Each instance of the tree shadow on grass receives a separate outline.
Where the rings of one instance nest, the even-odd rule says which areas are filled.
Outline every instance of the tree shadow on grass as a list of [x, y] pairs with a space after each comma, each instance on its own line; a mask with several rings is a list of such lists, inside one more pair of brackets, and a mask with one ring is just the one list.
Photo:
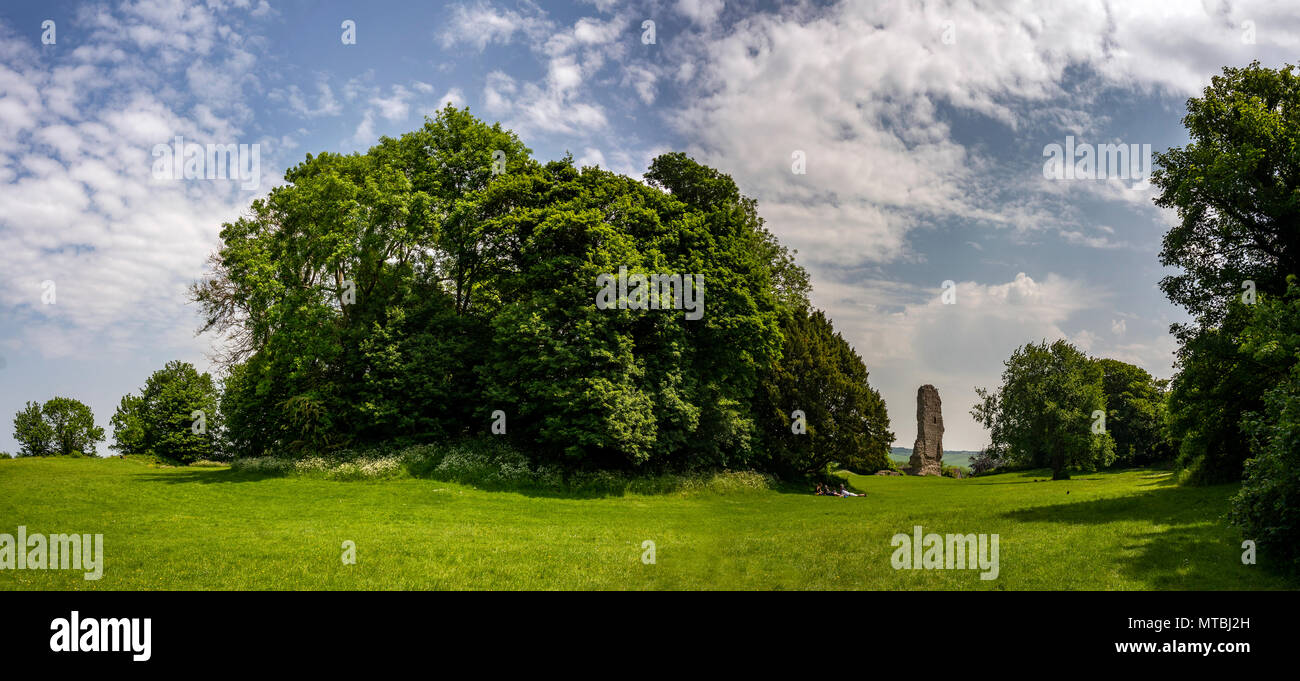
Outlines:
[[1053, 480], [1051, 469], [1028, 469], [999, 473], [995, 471], [994, 475], [1000, 477], [1012, 477], [1013, 479], [1000, 479], [992, 481], [982, 476], [973, 476], [969, 479], [980, 485], [1014, 485], [1040, 483], [1066, 483], [1080, 481], [1099, 481], [1105, 478], [1091, 477], [1085, 477], [1091, 475], [1095, 475], [1098, 471], [1071, 471], [1071, 477], [1064, 480]]
[[1057, 523], [1069, 525], [1097, 525], [1137, 521], [1165, 527], [1141, 530], [1120, 538], [1123, 555], [1115, 557], [1125, 575], [1154, 589], [1218, 589], [1287, 588], [1269, 578], [1257, 581], [1263, 566], [1242, 566], [1240, 542], [1223, 518], [1229, 507], [1228, 499], [1235, 489], [1233, 485], [1189, 488], [1169, 485], [1153, 480], [1149, 485], [1155, 488], [1135, 495], [1030, 508], [1006, 512], [1002, 517], [1023, 523]]
[[279, 471], [240, 471], [233, 469], [190, 469], [179, 467], [168, 469], [154, 469], [134, 474], [135, 479], [174, 485], [195, 484], [209, 485], [259, 482], [272, 479], [301, 479], [344, 484], [379, 484], [397, 481], [420, 481], [430, 484], [455, 484], [481, 491], [496, 493], [513, 493], [532, 498], [571, 500], [618, 498], [629, 496], [667, 497], [736, 496], [766, 492], [812, 496], [810, 483], [780, 481], [770, 487], [762, 488], [733, 489], [720, 491], [696, 485], [671, 482], [654, 484], [643, 481], [623, 479], [590, 486], [562, 488], [504, 482], [497, 483], [482, 481], [445, 480], [423, 475], [414, 475], [385, 478], [359, 477], [353, 478], [312, 475]]
[[1178, 481], [1177, 476], [1171, 473], [1160, 473], [1143, 476], [1143, 482], [1138, 483], [1138, 487], [1156, 487], [1161, 488], [1178, 486]]
[[1027, 522], [1059, 522], [1073, 524], [1101, 524], [1124, 521], [1146, 521], [1170, 524], [1189, 524], [1217, 518], [1228, 511], [1228, 499], [1235, 490], [1234, 485], [1225, 485], [1198, 487], [1184, 487], [1169, 485], [1147, 490], [1138, 494], [1036, 507], [1007, 512], [1006, 517]]
[[251, 482], [290, 477], [284, 473], [236, 471], [232, 469], [221, 469], [204, 468], [200, 469], [176, 469], [172, 472], [152, 471], [138, 473], [134, 474], [134, 478], [149, 482], [159, 482], [171, 484], [213, 484]]
[[[311, 480], [344, 484], [379, 484], [397, 481], [421, 481], [431, 484], [455, 484], [486, 492], [502, 492], [515, 493], [530, 497], [561, 499], [594, 499], [625, 496], [634, 492], [626, 488], [613, 487], [563, 490], [505, 484], [497, 484], [442, 480], [426, 476], [403, 476], [388, 478], [358, 477], [354, 478], [319, 475], [306, 475], [281, 471], [249, 471], [230, 469], [192, 469], [176, 468], [166, 472], [155, 470], [134, 474], [137, 480], [175, 485], [194, 484], [212, 485], [217, 484], [252, 483], [275, 479], [290, 479]], [[662, 494], [672, 494], [671, 490]]]

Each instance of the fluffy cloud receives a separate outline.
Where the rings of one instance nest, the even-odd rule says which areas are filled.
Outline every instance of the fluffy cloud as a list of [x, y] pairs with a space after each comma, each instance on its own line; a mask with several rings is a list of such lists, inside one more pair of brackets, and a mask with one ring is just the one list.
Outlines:
[[[778, 13], [755, 14], [727, 27], [699, 20], [709, 28], [674, 37], [685, 46], [671, 62], [654, 67], [658, 75], [688, 72], [686, 108], [668, 115], [702, 160], [725, 168], [762, 201], [777, 231], [811, 257], [844, 264], [854, 259], [888, 262], [904, 255], [906, 232], [939, 217], [987, 221], [1012, 227], [1070, 227], [1072, 242], [1103, 248], [1117, 245], [1082, 233], [1050, 207], [1060, 194], [1084, 192], [1108, 200], [1149, 206], [1150, 193], [1131, 190], [1121, 182], [1048, 182], [1036, 175], [1042, 159], [1022, 158], [1018, 168], [1000, 167], [995, 155], [975, 151], [956, 141], [940, 105], [988, 118], [1014, 130], [1044, 127], [1062, 133], [1097, 130], [1095, 91], [1168, 91], [1181, 98], [1195, 93], [1220, 66], [1254, 55], [1284, 56], [1294, 42], [1300, 18], [1286, 15], [1283, 3], [1211, 8], [1163, 3], [1086, 3], [974, 2], [901, 5], [848, 1], [824, 9], [801, 4]], [[990, 185], [1018, 174], [1030, 194], [1010, 202]], [[1256, 44], [1243, 44], [1241, 24], [1251, 19], [1268, 31], [1256, 30]], [[1096, 87], [1066, 87], [1075, 73], [1090, 74]], [[677, 8], [695, 20], [707, 3], [682, 3]], [[792, 153], [806, 157], [806, 176], [791, 172]]]
[[459, 106], [464, 106], [464, 95], [459, 88], [450, 88], [439, 97], [435, 95], [435, 89], [427, 83], [414, 80], [409, 87], [399, 84], [390, 85], [385, 93], [383, 89], [366, 83], [374, 75], [368, 73], [365, 79], [354, 79], [348, 83], [345, 89], [350, 100], [364, 100], [362, 117], [349, 142], [359, 147], [366, 148], [376, 143], [381, 133], [375, 129], [377, 118], [393, 124], [408, 121], [413, 114], [428, 115], [448, 104]]
[[[632, 13], [626, 10], [606, 20], [584, 17], [567, 26], [557, 23], [536, 5], [524, 4], [523, 12], [480, 4], [456, 7], [451, 14], [451, 25], [442, 35], [444, 47], [468, 42], [480, 46], [490, 42], [511, 43], [517, 35], [545, 68], [545, 76], [536, 80], [520, 82], [500, 70], [491, 71], [484, 80], [483, 97], [485, 109], [523, 136], [542, 135], [574, 136], [604, 132], [609, 129], [609, 118], [605, 108], [592, 97], [591, 82], [610, 62], [619, 62], [626, 56]], [[645, 103], [653, 102], [654, 73], [639, 65], [622, 65], [624, 81], [632, 84]]]
[[531, 39], [538, 39], [551, 29], [551, 22], [545, 18], [544, 13], [536, 4], [525, 0], [518, 5], [521, 11], [497, 8], [481, 0], [475, 4], [456, 6], [452, 8], [448, 23], [438, 36], [444, 48], [463, 44], [471, 44], [482, 52], [491, 43], [509, 43], [516, 34], [522, 34]]
[[677, 12], [689, 19], [692, 23], [707, 27], [713, 25], [717, 20], [723, 9], [725, 4], [724, 0], [677, 0], [674, 7]]
[[311, 101], [298, 85], [292, 84], [282, 89], [272, 90], [269, 96], [272, 101], [283, 101], [296, 115], [307, 118], [312, 118], [322, 116], [336, 116], [342, 113], [342, 105], [336, 98], [327, 76], [322, 73], [317, 79], [314, 101]]
[[[154, 179], [152, 148], [181, 136], [191, 142], [256, 144], [263, 140], [247, 131], [244, 93], [258, 85], [252, 75], [257, 59], [240, 36], [240, 16], [222, 16], [222, 6], [196, 7], [186, 3], [155, 0], [82, 10], [78, 21], [90, 38], [52, 69], [24, 41], [4, 36], [7, 53], [0, 71], [0, 127], [4, 131], [0, 158], [0, 309], [6, 310], [5, 343], [50, 358], [137, 351], [143, 344], [192, 354], [203, 345], [192, 337], [197, 320], [185, 306], [185, 287], [201, 270], [222, 222], [236, 217], [256, 193], [242, 190], [236, 180], [176, 181]], [[128, 61], [120, 57], [128, 49], [139, 56]], [[261, 191], [274, 181], [263, 172]], [[44, 304], [46, 292], [54, 292], [54, 304]]]

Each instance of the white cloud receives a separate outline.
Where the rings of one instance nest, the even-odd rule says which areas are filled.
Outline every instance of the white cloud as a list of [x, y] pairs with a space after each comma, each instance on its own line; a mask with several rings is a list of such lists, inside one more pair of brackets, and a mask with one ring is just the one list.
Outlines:
[[[380, 88], [368, 85], [364, 81], [369, 79], [370, 74], [364, 79], [352, 79], [344, 88], [349, 99], [364, 99], [366, 103], [360, 120], [349, 142], [360, 147], [367, 148], [376, 143], [381, 134], [398, 134], [405, 131], [400, 124], [415, 116], [429, 115], [446, 105], [463, 106], [466, 100], [460, 88], [449, 88], [441, 97], [433, 96], [435, 90], [431, 85], [415, 80], [409, 88], [400, 84], [390, 85], [385, 95]], [[379, 130], [376, 125], [379, 119], [387, 122], [385, 130]]]
[[[163, 0], [83, 8], [78, 14], [83, 42], [67, 54], [65, 64], [51, 69], [27, 49], [13, 47], [6, 28], [0, 27], [5, 59], [0, 74], [0, 220], [0, 307], [8, 323], [0, 331], [7, 347], [46, 357], [85, 357], [149, 350], [187, 354], [209, 343], [192, 337], [199, 320], [185, 303], [184, 287], [203, 270], [205, 257], [215, 247], [221, 223], [237, 216], [255, 194], [239, 189], [237, 181], [161, 181], [151, 178], [153, 145], [171, 143], [176, 135], [197, 143], [254, 143], [247, 129], [246, 92], [257, 88], [256, 55], [241, 45], [238, 8], [215, 3], [207, 7]], [[41, 281], [54, 281], [58, 302], [43, 305]], [[275, 180], [264, 170], [262, 191]]]
[[511, 110], [513, 103], [511, 98], [517, 91], [515, 80], [503, 72], [499, 71], [493, 71], [487, 75], [483, 96], [484, 106], [489, 115], [502, 115]]
[[[1196, 93], [1223, 64], [1242, 62], [1254, 54], [1288, 57], [1300, 36], [1300, 15], [1288, 14], [1284, 3], [1213, 6], [1157, 2], [1105, 3], [964, 2], [905, 5], [848, 1], [824, 8], [802, 4], [778, 12], [751, 15], [725, 28], [715, 27], [674, 37], [675, 49], [665, 64], [639, 66], [683, 82], [685, 108], [664, 113], [699, 159], [730, 173], [759, 200], [779, 237], [805, 246], [804, 255], [834, 262], [887, 262], [905, 256], [906, 232], [939, 219], [965, 219], [1021, 229], [1067, 229], [1064, 239], [1100, 249], [1124, 245], [1083, 232], [1055, 206], [1080, 194], [1149, 211], [1151, 191], [1133, 191], [1125, 181], [1050, 182], [1034, 177], [1043, 160], [1026, 158], [1022, 171], [996, 165], [992, 155], [956, 141], [939, 104], [987, 117], [1015, 131], [1030, 126], [1060, 126], [1061, 133], [1095, 133], [1105, 122], [1095, 92], [1161, 91], [1180, 98]], [[1258, 45], [1242, 45], [1240, 21], [1249, 16], [1268, 29], [1257, 34]], [[1025, 175], [1020, 196], [990, 190], [1020, 171]], [[693, 19], [713, 16], [708, 3], [680, 3], [676, 8]], [[791, 152], [806, 152], [807, 175], [791, 174]], [[1089, 75], [1094, 87], [1065, 87], [1072, 73]], [[951, 21], [955, 42], [944, 43], [943, 28]]]
[[717, 20], [723, 9], [725, 4], [724, 0], [677, 0], [675, 4], [676, 11], [694, 23], [705, 27], [712, 26]]
[[413, 92], [400, 85], [394, 85], [388, 97], [377, 97], [371, 100], [370, 104], [377, 109], [379, 115], [390, 121], [406, 119], [410, 112], [410, 102]]
[[508, 44], [517, 33], [536, 40], [549, 31], [551, 24], [544, 18], [542, 10], [531, 2], [525, 0], [518, 4], [523, 11], [495, 8], [486, 2], [480, 1], [473, 5], [459, 5], [451, 9], [446, 27], [438, 34], [443, 48], [449, 48], [461, 44], [474, 45], [480, 52], [493, 43]]
[[637, 64], [631, 64], [624, 68], [623, 84], [632, 86], [641, 102], [646, 105], [650, 105], [654, 103], [656, 96], [656, 85], [659, 75], [653, 70]]
[[343, 109], [341, 104], [336, 98], [326, 74], [319, 74], [315, 87], [316, 91], [314, 101], [309, 101], [308, 96], [296, 85], [291, 84], [287, 88], [273, 90], [269, 95], [273, 101], [284, 101], [294, 113], [302, 117], [311, 118], [322, 116], [336, 116], [342, 113]]
[[590, 18], [581, 18], [575, 23], [572, 34], [573, 39], [582, 44], [591, 45], [597, 45], [609, 43], [618, 38], [626, 29], [618, 18], [603, 22]]
[[587, 147], [582, 156], [578, 158], [576, 162], [579, 167], [592, 166], [599, 166], [603, 168], [607, 168], [607, 166], [604, 155], [599, 149], [592, 147]]
[[481, 48], [489, 42], [511, 43], [518, 35], [546, 67], [545, 76], [537, 80], [521, 82], [500, 70], [493, 70], [486, 76], [483, 89], [485, 110], [502, 119], [505, 125], [524, 137], [542, 134], [571, 135], [603, 132], [609, 128], [609, 118], [604, 107], [593, 98], [592, 82], [607, 64], [614, 62], [630, 70], [622, 75], [623, 82], [633, 87], [642, 101], [653, 101], [654, 73], [642, 67], [622, 63], [629, 45], [639, 34], [631, 30], [630, 9], [606, 20], [582, 17], [566, 28], [558, 24], [532, 3], [522, 4], [520, 12], [479, 4], [454, 8], [450, 26], [443, 34], [444, 48], [469, 41]]

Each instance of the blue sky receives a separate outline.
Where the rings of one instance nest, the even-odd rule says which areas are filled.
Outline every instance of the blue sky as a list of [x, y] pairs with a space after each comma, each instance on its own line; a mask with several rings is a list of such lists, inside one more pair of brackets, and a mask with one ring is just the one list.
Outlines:
[[[889, 407], [899, 446], [912, 444], [916, 387], [932, 382], [944, 399], [948, 449], [977, 449], [988, 439], [967, 414], [977, 385], [994, 386], [1010, 350], [1028, 341], [1067, 338], [1093, 354], [1117, 357], [1169, 378], [1174, 345], [1167, 326], [1184, 318], [1158, 291], [1160, 238], [1173, 217], [1151, 205], [1152, 192], [1119, 178], [1058, 180], [1044, 178], [1044, 148], [1070, 137], [1087, 144], [1146, 144], [1156, 151], [1184, 143], [1183, 106], [1222, 66], [1295, 59], [1300, 19], [1285, 3], [1052, 2], [740, 3], [707, 0], [415, 3], [258, 0], [10, 2], [0, 8], [0, 416], [0, 450], [16, 451], [7, 418], [26, 402], [63, 394], [88, 402], [105, 429], [119, 398], [172, 358], [207, 368], [216, 338], [194, 336], [199, 320], [184, 294], [218, 244], [217, 231], [309, 152], [363, 150], [379, 138], [417, 128], [424, 115], [449, 101], [513, 128], [542, 160], [564, 155], [638, 177], [657, 153], [680, 149], [733, 176], [775, 232], [813, 273], [814, 298], [864, 358]], [[230, 181], [164, 181], [151, 177], [152, 148], [179, 135], [198, 143], [260, 145], [262, 178], [254, 190]], [[943, 304], [943, 281], [956, 282], [956, 303]], [[356, 44], [343, 44], [344, 20], [355, 21]], [[806, 158], [806, 174], [790, 171], [794, 152]], [[644, 42], [646, 20], [655, 22], [655, 42]], [[52, 281], [54, 304], [42, 300]]]

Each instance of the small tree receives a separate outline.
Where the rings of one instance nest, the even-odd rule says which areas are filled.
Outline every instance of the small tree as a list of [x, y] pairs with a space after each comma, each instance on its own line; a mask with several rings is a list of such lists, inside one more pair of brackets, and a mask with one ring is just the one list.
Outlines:
[[1036, 466], [1051, 466], [1054, 480], [1068, 479], [1068, 468], [1092, 469], [1109, 464], [1114, 458], [1114, 443], [1109, 433], [1097, 428], [1094, 413], [1106, 411], [1101, 369], [1079, 350], [1062, 340], [1052, 343], [1028, 344], [1016, 350], [1005, 363], [1002, 387], [991, 393], [983, 388], [976, 388], [982, 401], [972, 407], [971, 415], [991, 431], [990, 455], [999, 460]]
[[110, 422], [113, 429], [114, 443], [109, 447], [123, 455], [146, 453], [143, 401], [138, 395], [129, 394], [122, 397], [118, 407]]
[[34, 402], [27, 402], [25, 408], [17, 413], [14, 418], [14, 431], [13, 436], [20, 446], [17, 456], [21, 457], [34, 456], [46, 456], [54, 453], [54, 431], [43, 415], [40, 403]]
[[113, 418], [115, 449], [125, 454], [150, 454], [186, 463], [218, 456], [220, 450], [218, 436], [222, 430], [216, 388], [210, 374], [201, 374], [190, 364], [173, 360], [150, 376], [140, 395], [128, 395], [123, 397]]
[[990, 473], [999, 467], [1000, 462], [994, 458], [986, 448], [974, 456], [970, 458], [970, 467], [972, 476], [976, 476]]
[[71, 398], [55, 397], [45, 403], [41, 409], [54, 434], [54, 442], [57, 453], [64, 455], [82, 454], [95, 456], [97, 443], [105, 440], [105, 433], [103, 429], [95, 425], [93, 412], [87, 405]]
[[104, 430], [95, 425], [93, 411], [85, 404], [70, 398], [56, 397], [43, 404], [28, 402], [25, 408], [16, 415], [14, 436], [21, 446], [19, 456], [43, 456], [56, 454], [69, 455], [78, 454], [95, 455], [96, 444], [104, 439]]

